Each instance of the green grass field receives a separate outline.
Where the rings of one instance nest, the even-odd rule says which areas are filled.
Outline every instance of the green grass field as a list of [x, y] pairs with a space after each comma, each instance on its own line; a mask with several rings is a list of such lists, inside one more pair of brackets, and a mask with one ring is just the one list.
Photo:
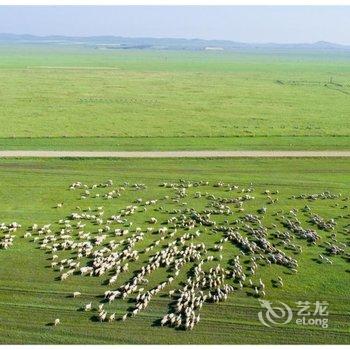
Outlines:
[[[243, 159], [156, 159], [137, 159], [129, 160], [95, 159], [3, 159], [0, 163], [0, 222], [18, 221], [23, 226], [16, 234], [13, 246], [6, 250], [0, 250], [0, 343], [32, 344], [37, 343], [81, 343], [119, 344], [180, 343], [230, 344], [271, 343], [349, 343], [349, 260], [341, 255], [331, 256], [332, 265], [318, 262], [318, 254], [325, 254], [325, 242], [331, 240], [332, 233], [336, 233], [338, 243], [349, 243], [349, 215], [350, 165], [347, 159], [332, 159], [331, 165], [328, 159]], [[181, 287], [194, 262], [186, 264], [174, 282], [152, 299], [147, 309], [135, 317], [124, 322], [102, 323], [93, 321], [97, 311], [83, 312], [78, 309], [91, 301], [96, 308], [101, 299], [101, 294], [110, 287], [103, 284], [107, 277], [84, 277], [75, 275], [62, 282], [57, 280], [59, 272], [51, 269], [51, 253], [39, 248], [41, 242], [22, 236], [34, 222], [41, 226], [51, 222], [54, 233], [58, 227], [57, 220], [64, 218], [78, 206], [82, 208], [103, 206], [106, 218], [131, 204], [140, 197], [146, 200], [158, 198], [158, 203], [127, 218], [134, 222], [130, 229], [132, 235], [137, 226], [146, 229], [150, 224], [146, 222], [152, 215], [160, 220], [153, 226], [158, 229], [169, 215], [158, 207], [169, 209], [191, 207], [201, 210], [212, 201], [206, 199], [204, 193], [214, 194], [216, 198], [234, 198], [242, 195], [241, 189], [249, 187], [251, 182], [254, 189], [250, 194], [256, 198], [243, 204], [244, 212], [239, 212], [235, 205], [228, 204], [233, 212], [229, 217], [222, 215], [211, 216], [221, 226], [228, 217], [229, 223], [250, 213], [258, 216], [257, 209], [266, 206], [267, 212], [262, 221], [268, 229], [267, 238], [281, 249], [298, 260], [299, 265], [298, 274], [291, 274], [287, 268], [278, 265], [260, 266], [252, 279], [256, 282], [261, 277], [266, 285], [266, 299], [274, 302], [282, 301], [294, 308], [297, 301], [327, 301], [329, 305], [329, 327], [325, 329], [314, 326], [299, 326], [293, 323], [268, 328], [259, 323], [257, 314], [261, 309], [257, 298], [247, 295], [250, 290], [248, 285], [230, 295], [227, 301], [218, 304], [206, 303], [201, 310], [201, 320], [191, 332], [167, 327], [160, 327], [155, 323], [169, 310], [168, 290]], [[272, 234], [277, 230], [288, 231], [274, 214], [281, 209], [287, 218], [293, 208], [298, 209], [297, 216], [303, 227], [316, 229], [321, 239], [314, 246], [301, 239], [293, 239], [294, 244], [301, 245], [303, 252], [295, 255], [292, 249], [282, 246]], [[207, 180], [209, 185], [187, 189], [188, 196], [175, 203], [171, 200], [177, 191], [159, 186], [162, 182], [178, 182], [180, 178], [192, 181]], [[211, 232], [211, 228], [198, 227], [186, 232], [203, 231], [193, 242], [204, 242], [210, 254], [219, 259], [219, 253], [211, 250], [223, 236], [223, 232]], [[114, 187], [93, 189], [88, 199], [81, 199], [82, 190], [69, 190], [70, 183], [79, 181], [90, 184], [103, 182], [113, 178]], [[326, 220], [333, 218], [337, 221], [335, 231], [327, 232], [310, 223], [308, 213], [301, 210], [306, 205]], [[222, 261], [213, 260], [212, 265], [229, 266], [229, 260], [241, 253], [235, 245], [225, 242]], [[121, 317], [132, 304], [132, 296], [124, 300], [119, 299], [105, 308]], [[129, 272], [121, 275], [114, 288], [130, 278], [149, 257], [141, 252], [138, 262], [131, 262]], [[343, 195], [334, 199], [293, 199], [292, 195], [321, 193], [325, 191]], [[165, 269], [159, 269], [150, 276], [146, 290], [165, 279], [167, 275]], [[125, 181], [129, 183], [120, 197], [108, 200], [103, 197], [104, 193], [123, 185]], [[140, 251], [159, 238], [159, 234], [146, 233], [145, 239], [134, 246]], [[277, 204], [267, 204], [266, 189], [279, 191]], [[283, 276], [284, 288], [273, 288], [272, 279]], [[139, 191], [130, 186], [135, 183], [144, 183], [148, 188]], [[69, 296], [76, 290], [82, 292], [82, 297], [74, 299]], [[56, 328], [49, 324], [58, 317], [62, 322]], [[85, 231], [96, 232], [97, 226], [88, 224]], [[228, 191], [227, 184], [238, 185], [238, 189]], [[172, 239], [168, 237], [150, 255]], [[72, 255], [68, 252], [57, 251], [60, 257]], [[226, 183], [223, 187], [213, 187], [219, 181]], [[194, 198], [197, 190], [203, 194], [202, 198]], [[174, 239], [185, 232], [180, 228]], [[246, 269], [245, 258], [241, 255], [241, 261]], [[226, 280], [230, 284], [237, 287], [233, 280]], [[100, 198], [94, 198], [95, 193], [100, 193]], [[56, 208], [57, 203], [62, 203], [62, 208]], [[240, 234], [249, 236], [240, 229]]]
[[99, 150], [252, 149], [349, 149], [350, 125], [348, 114], [350, 107], [350, 57], [349, 53], [309, 52], [270, 52], [266, 51], [246, 52], [216, 52], [101, 50], [85, 47], [57, 45], [3, 45], [0, 49], [0, 149], [90, 149]]

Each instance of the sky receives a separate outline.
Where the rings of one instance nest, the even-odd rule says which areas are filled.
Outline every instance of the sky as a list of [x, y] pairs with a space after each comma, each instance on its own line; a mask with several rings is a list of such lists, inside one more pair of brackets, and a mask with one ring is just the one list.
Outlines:
[[326, 41], [344, 44], [350, 44], [350, 6], [220, 6], [48, 6], [0, 6], [0, 33], [29, 34], [44, 36], [49, 35], [83, 36], [104, 35], [110, 35], [130, 37], [153, 37], [219, 39], [253, 43], [307, 43], [319, 41]]

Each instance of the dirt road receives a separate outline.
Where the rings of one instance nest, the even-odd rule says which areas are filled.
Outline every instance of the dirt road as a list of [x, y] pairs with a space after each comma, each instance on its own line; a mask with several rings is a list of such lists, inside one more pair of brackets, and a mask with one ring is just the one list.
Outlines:
[[64, 158], [138, 158], [203, 158], [244, 157], [311, 157], [350, 157], [350, 151], [119, 151], [38, 151], [27, 151], [18, 150], [14, 151], [0, 151], [0, 158], [9, 157]]

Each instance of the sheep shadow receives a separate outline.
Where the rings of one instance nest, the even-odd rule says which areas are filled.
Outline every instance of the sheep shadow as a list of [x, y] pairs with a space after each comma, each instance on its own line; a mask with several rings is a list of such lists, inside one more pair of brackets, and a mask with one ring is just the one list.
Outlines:
[[85, 312], [85, 307], [83, 306], [81, 307], [80, 307], [76, 310], [79, 312]]
[[151, 327], [161, 327], [161, 319], [159, 318], [160, 319], [156, 319], [156, 320], [152, 322]]
[[322, 261], [320, 259], [316, 258], [314, 258], [310, 259], [314, 262], [316, 262], [318, 264], [322, 264]]
[[271, 279], [271, 283], [273, 288], [279, 288], [280, 286], [278, 281], [274, 279]]
[[257, 295], [252, 291], [247, 291], [246, 294], [249, 298], [250, 297], [259, 298], [259, 295]]
[[97, 317], [99, 316], [94, 315], [89, 318], [90, 321], [95, 323], [100, 322], [101, 322], [99, 318]]

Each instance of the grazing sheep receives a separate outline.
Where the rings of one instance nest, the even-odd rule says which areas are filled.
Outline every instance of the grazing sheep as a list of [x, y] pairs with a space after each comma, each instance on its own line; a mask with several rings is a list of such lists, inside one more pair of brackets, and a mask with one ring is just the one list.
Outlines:
[[[329, 242], [325, 242], [325, 253], [319, 255], [319, 260], [332, 266], [333, 262], [328, 256], [334, 256], [334, 264], [338, 257], [347, 257], [346, 244], [338, 243], [335, 228], [339, 227], [334, 219], [325, 219], [314, 213], [314, 208], [279, 210], [272, 213], [263, 206], [277, 203], [277, 190], [264, 190], [263, 203], [255, 199], [253, 184], [245, 187], [220, 181], [210, 185], [216, 192], [201, 190], [200, 186], [209, 186], [209, 182], [203, 181], [180, 180], [161, 184], [165, 192], [158, 199], [144, 200], [135, 196], [110, 216], [105, 215], [116, 206], [77, 208], [54, 224], [33, 225], [24, 236], [33, 240], [42, 249], [52, 255], [51, 266], [62, 281], [79, 274], [85, 278], [100, 276], [112, 289], [104, 292], [105, 303], [113, 304], [117, 299], [132, 299], [135, 303], [130, 311], [121, 317], [122, 322], [129, 317], [136, 317], [148, 307], [151, 301], [178, 277], [181, 288], [169, 290], [168, 295], [175, 302], [171, 304], [172, 311], [161, 319], [160, 325], [191, 331], [200, 320], [200, 311], [205, 303], [219, 303], [229, 299], [230, 294], [248, 287], [252, 296], [266, 298], [266, 287], [259, 275], [260, 270], [276, 264], [292, 272], [298, 272], [298, 262], [294, 257], [302, 253], [302, 246], [295, 243], [297, 238], [313, 246], [321, 239], [320, 230], [329, 231]], [[110, 180], [90, 185], [79, 182], [73, 183], [69, 188], [79, 192], [79, 197], [88, 200], [114, 200], [125, 193], [129, 195], [144, 190], [146, 184], [124, 182], [120, 187]], [[13, 240], [12, 233], [21, 226], [15, 223], [8, 225], [0, 224], [0, 232], [6, 235], [0, 238], [0, 248], [9, 249]], [[103, 304], [99, 304], [96, 310], [99, 322], [115, 322], [116, 313], [108, 315]], [[331, 199], [333, 195], [326, 192], [322, 194], [300, 196], [304, 200]], [[162, 281], [154, 285], [154, 277], [162, 268], [169, 273]], [[307, 223], [302, 224], [299, 215], [304, 215], [316, 229], [304, 227]], [[154, 215], [159, 215], [159, 219], [152, 217], [145, 221], [145, 208]], [[273, 280], [274, 286], [283, 287], [282, 277]], [[84, 306], [81, 310], [92, 311], [92, 302]], [[187, 265], [191, 265], [191, 274], [184, 278]], [[249, 214], [251, 207], [247, 202], [259, 203]], [[81, 296], [81, 292], [72, 292], [73, 298]], [[135, 270], [134, 262], [143, 261]], [[58, 203], [56, 208], [61, 208], [64, 203]], [[277, 223], [269, 223], [275, 217]], [[239, 254], [231, 255], [236, 249]], [[159, 201], [163, 205], [155, 207]]]
[[114, 313], [110, 315], [108, 321], [111, 322], [115, 321], [115, 313]]
[[90, 304], [86, 304], [84, 308], [85, 311], [90, 311], [92, 308], [92, 303], [88, 303]]

